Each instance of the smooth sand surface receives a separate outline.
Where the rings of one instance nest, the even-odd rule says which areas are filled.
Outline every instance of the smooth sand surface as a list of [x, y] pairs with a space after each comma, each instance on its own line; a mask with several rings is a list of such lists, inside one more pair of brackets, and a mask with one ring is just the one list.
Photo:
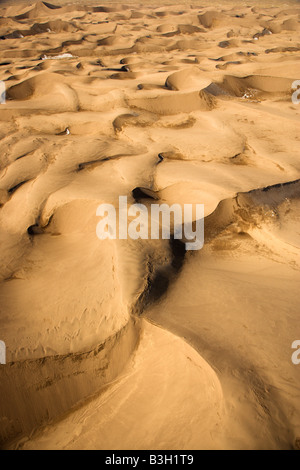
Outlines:
[[[292, 102], [293, 82], [300, 79], [300, 2], [193, 2], [135, 3], [58, 1], [53, 3], [7, 2], [0, 3], [0, 78], [6, 85], [6, 103], [0, 105], [0, 339], [6, 343], [8, 364], [0, 367], [0, 448], [49, 449], [292, 449], [300, 448], [299, 367], [292, 363], [292, 343], [299, 338], [300, 224], [300, 194], [299, 127], [300, 105]], [[205, 204], [205, 244], [203, 250], [185, 253], [183, 242], [172, 243], [167, 240], [98, 240], [96, 208], [104, 202], [117, 206], [119, 196], [128, 196], [128, 203]]]

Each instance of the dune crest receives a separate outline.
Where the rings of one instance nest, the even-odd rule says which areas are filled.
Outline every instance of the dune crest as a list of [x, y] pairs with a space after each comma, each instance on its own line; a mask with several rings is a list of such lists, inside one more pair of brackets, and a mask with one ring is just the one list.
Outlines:
[[[168, 1], [160, 5], [146, 0], [140, 3], [52, 1], [48, 2], [5, 1], [0, 4], [0, 232], [1, 252], [0, 275], [0, 340], [6, 343], [7, 364], [0, 367], [0, 449], [228, 449], [295, 449], [300, 446], [299, 369], [292, 361], [292, 344], [299, 337], [300, 225], [299, 96], [300, 5], [294, 2], [236, 3], [226, 0], [220, 4]], [[126, 196], [128, 208], [141, 203], [150, 212], [152, 204], [204, 205], [205, 242], [202, 250], [187, 253], [185, 233], [177, 240], [178, 226], [171, 224], [170, 239], [98, 239], [99, 205], [110, 204], [115, 208], [115, 220], [120, 220], [119, 196]], [[190, 213], [191, 228], [197, 227], [197, 213]]]

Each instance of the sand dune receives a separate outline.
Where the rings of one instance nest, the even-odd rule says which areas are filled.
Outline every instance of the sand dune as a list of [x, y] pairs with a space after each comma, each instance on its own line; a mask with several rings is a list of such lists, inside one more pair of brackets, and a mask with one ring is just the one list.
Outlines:
[[193, 68], [191, 67], [187, 69], [175, 72], [167, 78], [166, 87], [172, 90], [177, 91], [191, 89], [201, 90], [205, 88], [210, 84], [209, 80], [205, 77], [203, 77], [203, 73], [196, 67]]
[[[226, 0], [221, 4], [167, 2], [163, 4], [142, 3], [58, 2], [2, 2], [0, 6], [0, 80], [5, 84], [6, 102], [0, 105], [0, 238], [1, 244], [0, 287], [0, 340], [6, 343], [8, 364], [0, 367], [0, 441], [2, 449], [298, 449], [300, 445], [299, 370], [291, 361], [291, 344], [299, 337], [299, 210], [300, 206], [299, 107], [291, 98], [299, 79], [300, 9], [298, 2], [236, 4]], [[185, 240], [98, 240], [96, 208], [104, 202], [118, 206], [119, 196], [128, 196], [128, 205], [138, 202], [149, 208], [154, 203], [179, 204], [205, 204], [205, 246], [198, 252], [185, 252]]]
[[[223, 409], [222, 391], [216, 375], [209, 365], [190, 347], [175, 336], [146, 323], [140, 345], [124, 373], [108, 390], [52, 428], [45, 429], [34, 443], [28, 442], [21, 448], [28, 449], [44, 449], [49, 446], [58, 449], [121, 449], [176, 448], [175, 441], [183, 449], [196, 449], [202, 446], [213, 449], [217, 447], [213, 437], [218, 436], [218, 427]], [[191, 399], [183, 404], [176, 377], [179, 371], [186, 393]], [[178, 443], [178, 436], [182, 430], [182, 425], [188, 419], [190, 424], [185, 437]], [[76, 436], [73, 432], [69, 433], [67, 429], [74, 426], [74, 422], [76, 427], [81, 429], [80, 435]], [[199, 432], [198, 420], [205, 424], [205, 432]], [[134, 418], [137, 409], [141, 420], [137, 426]], [[164, 410], [162, 414], [157, 415], [157, 408]], [[152, 434], [150, 429], [155, 426], [156, 432]], [[154, 386], [152, 380], [154, 375], [156, 379]], [[148, 407], [143, 406], [146, 398]], [[142, 423], [147, 422], [148, 430]]]

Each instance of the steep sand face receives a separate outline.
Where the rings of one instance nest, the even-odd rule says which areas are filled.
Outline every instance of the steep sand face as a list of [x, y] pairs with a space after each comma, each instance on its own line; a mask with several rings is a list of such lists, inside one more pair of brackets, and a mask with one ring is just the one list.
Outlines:
[[[117, 450], [128, 449], [177, 449], [178, 435], [180, 435], [180, 449], [196, 449], [202, 446], [212, 449], [217, 448], [223, 407], [222, 391], [216, 374], [206, 362], [189, 346], [176, 336], [145, 323], [140, 345], [136, 353], [118, 381], [105, 392], [58, 423], [45, 429], [43, 433], [33, 441], [26, 444], [25, 448], [44, 449], [49, 447], [57, 449], [113, 449]], [[69, 429], [75, 427], [81, 431], [75, 436]], [[183, 436], [183, 427], [187, 422], [189, 425]], [[199, 429], [199, 422], [203, 423]], [[180, 370], [180, 381], [178, 376]]]
[[240, 193], [235, 200], [224, 201], [212, 215], [207, 218], [205, 248], [194, 256], [187, 256], [184, 268], [165, 299], [158, 305], [146, 312], [146, 316], [157, 324], [186, 339], [211, 364], [218, 365], [218, 375], [226, 402], [226, 412], [224, 418], [224, 447], [246, 449], [287, 448], [296, 442], [299, 431], [299, 408], [296, 390], [299, 382], [299, 370], [291, 363], [289, 347], [298, 328], [299, 305], [298, 288], [300, 279], [299, 262], [299, 208], [300, 182], [280, 187], [273, 187], [266, 192], [259, 190], [252, 193]]
[[[300, 368], [291, 363], [291, 344], [298, 338], [300, 165], [299, 160], [299, 105], [294, 83], [299, 77], [300, 10], [299, 3], [236, 5], [226, 0], [213, 6], [167, 2], [163, 5], [57, 1], [55, 5], [44, 3], [5, 2], [0, 5], [0, 78], [6, 89], [6, 102], [0, 105], [0, 229], [1, 251], [0, 276], [0, 339], [6, 343], [8, 364], [0, 367], [0, 441], [3, 448], [187, 449], [208, 448], [292, 449], [298, 446], [300, 433], [298, 396]], [[98, 240], [96, 208], [104, 202], [118, 206], [118, 196], [128, 196], [128, 203], [205, 204], [205, 245], [202, 251], [185, 254], [184, 243], [165, 240]]]

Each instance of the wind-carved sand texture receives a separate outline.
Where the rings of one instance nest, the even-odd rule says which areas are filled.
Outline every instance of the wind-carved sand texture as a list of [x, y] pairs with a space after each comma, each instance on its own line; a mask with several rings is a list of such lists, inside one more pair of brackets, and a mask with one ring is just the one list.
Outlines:
[[[300, 442], [299, 368], [291, 362], [291, 344], [299, 338], [300, 216], [299, 106], [292, 102], [292, 85], [300, 76], [300, 7], [298, 3], [273, 6], [254, 4], [236, 5], [226, 2], [211, 6], [183, 4], [72, 4], [62, 5], [14, 3], [0, 5], [0, 78], [6, 86], [6, 103], [0, 105], [0, 230], [1, 252], [0, 279], [0, 338], [7, 347], [7, 366], [0, 366], [0, 448], [56, 449], [296, 449]], [[102, 202], [117, 205], [120, 196], [128, 196], [128, 203], [205, 204], [205, 246], [200, 252], [185, 252], [183, 241], [161, 240], [98, 240], [96, 209]]]

